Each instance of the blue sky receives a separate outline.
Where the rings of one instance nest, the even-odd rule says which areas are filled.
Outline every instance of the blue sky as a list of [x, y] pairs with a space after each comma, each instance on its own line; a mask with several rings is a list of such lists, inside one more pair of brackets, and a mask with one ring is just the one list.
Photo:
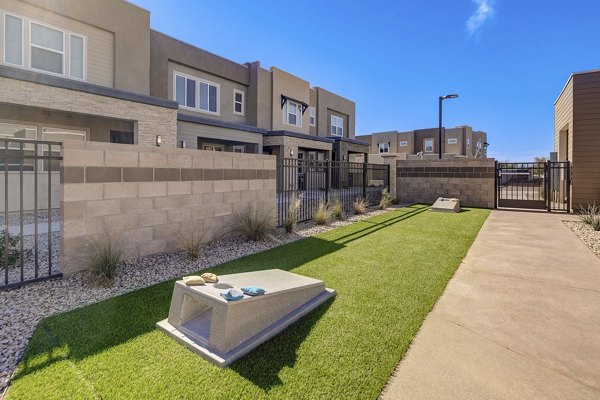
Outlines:
[[442, 94], [458, 93], [461, 98], [444, 102], [444, 126], [466, 125], [488, 132], [490, 155], [502, 160], [526, 161], [536, 155], [547, 155], [553, 147], [553, 104], [571, 72], [600, 68], [600, 2], [596, 0], [526, 0], [341, 1], [308, 0], [287, 3], [279, 1], [175, 0], [133, 0], [136, 4], [150, 11], [152, 28], [240, 63], [259, 60], [264, 67], [276, 66], [356, 102], [357, 108], [357, 134], [386, 130], [407, 130], [437, 126], [437, 97]]

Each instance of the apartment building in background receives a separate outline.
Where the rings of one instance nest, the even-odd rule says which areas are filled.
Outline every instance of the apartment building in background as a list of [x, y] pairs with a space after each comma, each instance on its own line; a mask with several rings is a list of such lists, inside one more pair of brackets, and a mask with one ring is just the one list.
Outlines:
[[[378, 132], [367, 135], [358, 136], [357, 140], [369, 143], [369, 152], [373, 161], [383, 155], [393, 154], [399, 159], [435, 159], [439, 157], [438, 128], [430, 128], [402, 132], [396, 131]], [[453, 128], [442, 128], [442, 158], [455, 158], [459, 157], [474, 158], [487, 158], [487, 133], [480, 131], [475, 131], [469, 126], [458, 126]]]
[[274, 67], [265, 70], [258, 62], [239, 64], [150, 29], [150, 15], [148, 11], [122, 0], [0, 0], [0, 136], [59, 141], [65, 139], [190, 148], [215, 151], [274, 154], [283, 157], [344, 160], [355, 154], [368, 154], [368, 145], [355, 139], [355, 106], [353, 102]]

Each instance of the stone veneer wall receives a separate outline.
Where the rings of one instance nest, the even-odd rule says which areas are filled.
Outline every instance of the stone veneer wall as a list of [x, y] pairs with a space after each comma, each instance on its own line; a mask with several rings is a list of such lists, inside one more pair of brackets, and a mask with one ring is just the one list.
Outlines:
[[65, 274], [86, 268], [85, 251], [92, 238], [107, 234], [116, 242], [122, 243], [126, 259], [174, 250], [180, 243], [182, 234], [190, 232], [204, 232], [207, 240], [231, 231], [236, 221], [236, 213], [252, 203], [275, 211], [275, 157], [264, 155], [214, 152], [187, 149], [72, 141], [66, 140], [63, 146], [63, 181], [61, 199], [61, 269]]
[[397, 195], [401, 201], [415, 203], [427, 203], [432, 204], [439, 197], [452, 197], [460, 199], [462, 206], [467, 206], [489, 208], [494, 208], [495, 187], [494, 183], [495, 169], [495, 159], [463, 159], [459, 158], [451, 160], [398, 160], [396, 165]]

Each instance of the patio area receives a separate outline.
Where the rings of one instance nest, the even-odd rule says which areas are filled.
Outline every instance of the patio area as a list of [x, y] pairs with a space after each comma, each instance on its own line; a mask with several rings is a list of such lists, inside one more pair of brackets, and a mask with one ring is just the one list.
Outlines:
[[454, 399], [459, 398], [518, 399], [598, 399], [600, 395], [600, 265], [600, 260], [562, 221], [566, 219], [575, 220], [573, 216], [540, 212], [495, 211], [487, 220], [458, 270], [421, 328], [405, 358], [399, 365], [384, 392], [383, 399]]

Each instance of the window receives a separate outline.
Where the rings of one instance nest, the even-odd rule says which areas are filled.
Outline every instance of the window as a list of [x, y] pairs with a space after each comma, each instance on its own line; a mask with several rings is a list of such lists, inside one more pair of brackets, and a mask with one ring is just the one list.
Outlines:
[[211, 82], [205, 81], [179, 73], [175, 73], [174, 92], [174, 99], [183, 107], [194, 109], [204, 112], [218, 114], [219, 112], [219, 85]]
[[84, 38], [70, 33], [70, 62], [69, 73], [70, 77], [83, 80], [84, 78]]
[[[36, 140], [37, 138], [37, 127], [33, 126], [0, 122], [0, 138], [3, 138], [12, 139], [10, 138]], [[2, 156], [0, 159], [0, 171], [4, 171], [6, 161], [10, 162], [6, 168], [10, 171], [20, 171], [20, 164], [17, 159], [6, 159]], [[33, 143], [25, 143], [23, 146], [24, 155], [33, 157], [35, 149]], [[34, 171], [34, 162], [33, 158], [24, 158], [23, 169], [25, 171]], [[20, 151], [22, 145], [18, 142], [8, 142], [8, 149]], [[0, 149], [0, 155], [4, 150], [4, 145], [2, 145]]]
[[458, 143], [458, 139], [456, 138], [448, 138], [447, 142], [450, 146], [452, 144], [456, 144]]
[[240, 115], [244, 115], [244, 92], [243, 92], [239, 90], [235, 89], [233, 91], [233, 113], [236, 114]]
[[434, 149], [434, 140], [432, 139], [424, 139], [424, 152], [427, 153], [432, 153]]
[[[42, 140], [53, 141], [60, 142], [64, 140], [71, 140], [86, 141], [87, 137], [87, 131], [84, 130], [47, 127], [42, 127]], [[60, 160], [43, 160], [43, 171], [60, 171]], [[47, 145], [43, 145], [41, 146], [44, 156], [60, 156], [60, 147], [56, 146], [52, 146], [52, 151], [50, 152]]]
[[338, 136], [343, 136], [343, 118], [333, 115], [331, 117], [331, 135]]
[[470, 146], [471, 141], [470, 138], [467, 138], [467, 147], [471, 147]]
[[5, 14], [4, 23], [4, 63], [22, 66], [23, 64], [23, 20], [20, 18], [9, 14]]
[[65, 72], [63, 63], [64, 55], [64, 32], [36, 23], [31, 22], [30, 27], [30, 64], [31, 68], [61, 75]]
[[233, 146], [233, 152], [236, 153], [245, 153], [245, 146], [239, 145], [235, 146]]
[[284, 108], [284, 123], [291, 125], [302, 127], [302, 106], [299, 104], [292, 101], [288, 99], [285, 103]]
[[203, 148], [205, 150], [211, 151], [215, 151], [222, 152], [223, 151], [223, 147], [219, 145], [204, 145]]
[[407, 147], [408, 145], [408, 141], [400, 141], [399, 144], [400, 147]]
[[379, 153], [389, 153], [389, 143], [378, 143]]
[[316, 124], [316, 111], [315, 107], [310, 107], [309, 110], [309, 122], [310, 126], [315, 126]]

